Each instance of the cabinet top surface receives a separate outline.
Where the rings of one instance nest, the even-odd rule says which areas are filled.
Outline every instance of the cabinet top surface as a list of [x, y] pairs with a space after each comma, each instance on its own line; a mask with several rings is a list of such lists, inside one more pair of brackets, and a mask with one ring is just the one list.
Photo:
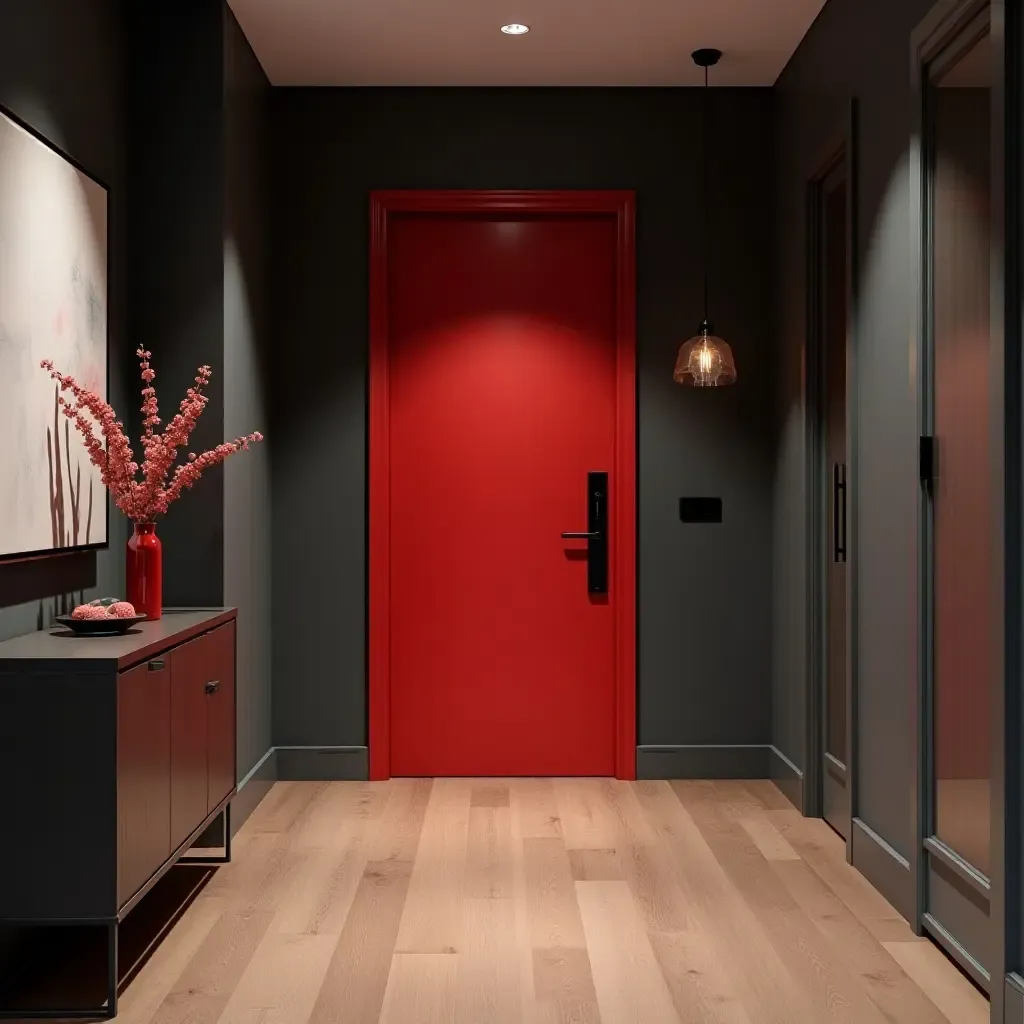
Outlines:
[[133, 627], [124, 636], [102, 637], [77, 636], [61, 626], [24, 635], [0, 643], [0, 673], [13, 670], [56, 671], [64, 670], [107, 671], [127, 668], [217, 626], [234, 619], [236, 613], [234, 608], [215, 609], [165, 609], [161, 619], [151, 622], [142, 622]]

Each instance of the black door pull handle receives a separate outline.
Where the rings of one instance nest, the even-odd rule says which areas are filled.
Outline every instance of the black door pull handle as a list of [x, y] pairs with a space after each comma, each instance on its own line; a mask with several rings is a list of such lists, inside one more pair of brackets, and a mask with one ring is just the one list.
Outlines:
[[218, 692], [221, 685], [220, 680], [210, 680], [205, 683], [204, 688], [206, 694], [212, 694]]
[[847, 526], [846, 521], [846, 465], [842, 463], [833, 463], [833, 561], [837, 563], [847, 562], [846, 539]]
[[608, 509], [607, 505], [608, 477], [607, 472], [589, 472], [587, 478], [587, 530], [562, 532], [561, 537], [566, 540], [587, 540], [587, 589], [590, 594], [606, 594], [608, 590]]

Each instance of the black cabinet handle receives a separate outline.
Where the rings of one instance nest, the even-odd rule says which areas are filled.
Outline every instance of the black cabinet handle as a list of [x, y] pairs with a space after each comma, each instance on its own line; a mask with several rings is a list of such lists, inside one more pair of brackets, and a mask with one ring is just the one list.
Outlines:
[[601, 535], [600, 533], [595, 531], [596, 532], [564, 532], [560, 535], [562, 539], [576, 539], [595, 540], [600, 539]]
[[162, 659], [155, 659], [148, 662], [148, 671], [153, 672], [165, 670], [165, 661]]
[[220, 690], [221, 680], [210, 680], [205, 683], [204, 689], [206, 694], [213, 694]]
[[846, 544], [846, 465], [839, 463], [833, 463], [833, 539], [834, 554], [833, 559], [835, 563], [845, 562], [847, 557]]

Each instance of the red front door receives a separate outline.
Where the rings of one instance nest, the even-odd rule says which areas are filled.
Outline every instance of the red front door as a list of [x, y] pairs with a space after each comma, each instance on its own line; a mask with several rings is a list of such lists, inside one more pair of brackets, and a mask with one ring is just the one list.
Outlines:
[[[371, 521], [371, 530], [389, 530], [388, 633], [391, 775], [612, 775], [616, 773], [618, 564], [617, 474], [633, 471], [617, 457], [617, 402], [620, 366], [619, 220], [610, 214], [454, 213], [394, 215], [387, 228], [386, 289], [388, 522]], [[588, 587], [588, 558], [601, 559], [600, 545], [560, 535], [588, 530], [588, 472], [607, 472], [613, 497], [604, 508], [610, 563], [606, 594]]]

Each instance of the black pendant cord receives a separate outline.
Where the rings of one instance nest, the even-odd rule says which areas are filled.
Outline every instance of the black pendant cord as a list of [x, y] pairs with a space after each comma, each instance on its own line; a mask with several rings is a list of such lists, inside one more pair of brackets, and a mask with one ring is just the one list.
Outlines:
[[704, 278], [704, 318], [701, 324], [700, 333], [707, 335], [714, 333], [708, 317], [709, 309], [709, 285], [712, 238], [710, 206], [710, 162], [711, 118], [709, 88], [709, 67], [716, 65], [722, 54], [720, 50], [711, 48], [701, 48], [693, 52], [691, 56], [695, 63], [704, 70], [703, 125], [702, 156], [703, 185], [702, 238]]
[[708, 68], [705, 64], [704, 71], [704, 112], [703, 167], [703, 197], [704, 207], [703, 216], [704, 232], [703, 247], [704, 269], [704, 325], [708, 325], [708, 304], [709, 250], [710, 242], [709, 219], [709, 136], [710, 128], [708, 82]]

